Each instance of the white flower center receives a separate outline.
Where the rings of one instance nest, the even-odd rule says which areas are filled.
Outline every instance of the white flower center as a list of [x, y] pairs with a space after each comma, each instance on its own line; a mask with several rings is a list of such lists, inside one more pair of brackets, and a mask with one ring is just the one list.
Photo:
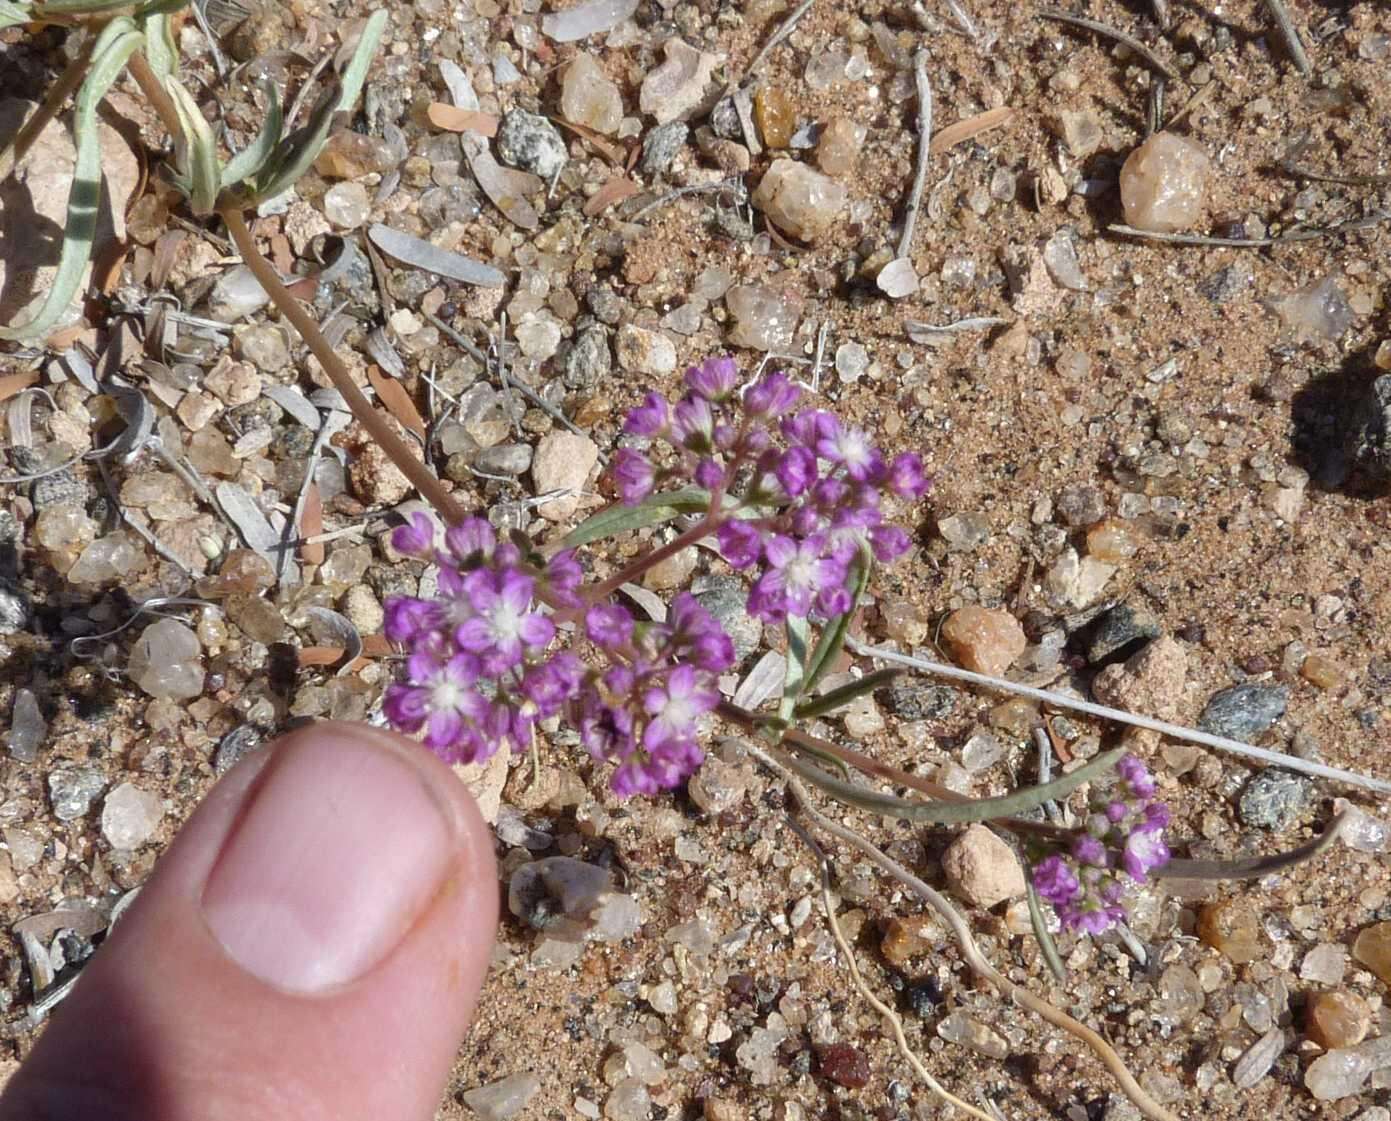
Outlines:
[[816, 560], [800, 552], [792, 558], [784, 568], [784, 579], [789, 587], [799, 588], [809, 588], [814, 586], [816, 575]]

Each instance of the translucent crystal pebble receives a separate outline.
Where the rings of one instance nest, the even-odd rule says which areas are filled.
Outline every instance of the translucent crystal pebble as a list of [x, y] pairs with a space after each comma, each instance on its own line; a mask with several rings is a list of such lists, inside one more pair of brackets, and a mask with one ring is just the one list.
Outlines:
[[1372, 1071], [1372, 1061], [1354, 1049], [1334, 1049], [1314, 1060], [1305, 1072], [1304, 1085], [1316, 1099], [1326, 1101], [1347, 1097], [1361, 1092]]
[[961, 1011], [955, 1011], [943, 1018], [937, 1025], [937, 1034], [946, 1041], [962, 1045], [994, 1059], [1002, 1060], [1008, 1057], [1010, 1049], [1008, 1043], [1000, 1034]]
[[828, 122], [819, 139], [816, 151], [818, 166], [828, 175], [845, 176], [854, 172], [864, 145], [867, 134], [867, 127], [845, 117], [835, 117]]
[[371, 200], [365, 187], [357, 181], [346, 181], [332, 186], [325, 193], [322, 200], [324, 215], [336, 228], [347, 230], [358, 229], [370, 216]]
[[195, 633], [183, 624], [171, 619], [161, 619], [145, 628], [132, 648], [126, 669], [131, 680], [151, 696], [160, 699], [187, 699], [201, 695], [204, 682], [204, 671], [201, 655], [201, 645]]
[[519, 1114], [541, 1087], [540, 1079], [534, 1073], [526, 1072], [513, 1075], [490, 1084], [465, 1091], [462, 1095], [463, 1101], [481, 1121], [505, 1121]]
[[1320, 943], [1306, 953], [1300, 965], [1299, 975], [1301, 980], [1330, 985], [1335, 985], [1342, 982], [1347, 966], [1348, 952], [1346, 947], [1335, 943]]
[[978, 732], [967, 740], [962, 749], [962, 764], [968, 771], [977, 772], [985, 770], [997, 763], [1004, 756], [1004, 749], [997, 737], [988, 732]]
[[95, 536], [97, 526], [81, 506], [74, 503], [61, 503], [42, 510], [35, 524], [34, 533], [35, 540], [44, 548], [52, 550], [66, 550], [79, 548], [90, 542]]
[[736, 1062], [749, 1072], [754, 1085], [770, 1085], [777, 1070], [777, 1050], [787, 1036], [787, 1031], [778, 1014], [774, 1013], [769, 1015], [769, 1026], [765, 1028], [754, 1028], [749, 1034], [747, 1040], [736, 1049]]
[[1333, 278], [1325, 277], [1274, 302], [1272, 306], [1286, 328], [1302, 341], [1322, 339], [1335, 341], [1348, 331], [1354, 321], [1354, 314], [1343, 291]]
[[1330, 1050], [1355, 1046], [1363, 1041], [1371, 1025], [1371, 1008], [1367, 1001], [1354, 993], [1337, 990], [1310, 994], [1305, 1009], [1305, 1032], [1318, 1045]]
[[208, 298], [208, 313], [211, 318], [227, 323], [233, 323], [259, 310], [269, 302], [269, 297], [248, 267], [240, 265], [221, 273]]
[[805, 67], [804, 79], [812, 89], [820, 91], [830, 88], [833, 84], [846, 78], [846, 73], [850, 60], [850, 55], [843, 43], [837, 42], [828, 49], [812, 56]]
[[827, 232], [845, 206], [847, 195], [845, 187], [835, 180], [801, 163], [787, 159], [774, 160], [752, 196], [752, 202], [786, 234], [804, 241], [815, 241]]
[[1334, 801], [1334, 814], [1345, 815], [1346, 819], [1340, 837], [1344, 844], [1357, 851], [1372, 853], [1386, 852], [1391, 840], [1391, 827], [1384, 821], [1365, 812], [1346, 800], [1339, 798]]
[[101, 819], [102, 834], [114, 849], [122, 851], [134, 850], [147, 842], [153, 835], [163, 817], [164, 807], [162, 799], [157, 795], [127, 782], [121, 784], [109, 793], [104, 801]]
[[611, 30], [633, 15], [638, 6], [638, 0], [582, 0], [584, 1], [562, 11], [549, 13], [542, 18], [541, 29], [549, 37], [558, 42], [571, 42], [586, 38], [591, 35]]
[[855, 342], [847, 342], [838, 347], [835, 356], [835, 366], [840, 379], [844, 382], [851, 383], [857, 380], [863, 375], [869, 364], [868, 354], [864, 346]]
[[561, 111], [566, 120], [592, 129], [606, 135], [615, 133], [623, 117], [623, 102], [618, 86], [612, 81], [591, 55], [581, 53], [566, 67], [561, 86]]
[[33, 692], [26, 688], [19, 688], [15, 694], [10, 727], [7, 737], [7, 744], [10, 756], [19, 762], [32, 762], [36, 760], [39, 748], [47, 737], [47, 726]]
[[1159, 1021], [1171, 1028], [1187, 1023], [1202, 1009], [1205, 998], [1199, 979], [1192, 969], [1184, 965], [1176, 964], [1165, 969], [1159, 980], [1159, 998], [1157, 1012]]
[[105, 780], [100, 771], [92, 767], [65, 767], [52, 771], [48, 777], [50, 799], [55, 817], [60, 821], [73, 821], [85, 815], [90, 808], [92, 802], [105, 785]]
[[647, 1121], [651, 1107], [651, 1097], [645, 1084], [638, 1078], [629, 1078], [619, 1083], [610, 1094], [604, 1105], [604, 1117], [609, 1121]]
[[538, 929], [548, 927], [555, 918], [563, 917], [578, 921], [587, 919], [611, 886], [612, 876], [605, 870], [572, 857], [556, 856], [523, 865], [514, 872], [509, 883], [508, 906], [512, 914]]
[[878, 273], [875, 279], [876, 285], [883, 294], [891, 299], [899, 299], [910, 295], [920, 288], [920, 280], [909, 257], [900, 257], [889, 261]]
[[143, 553], [124, 531], [118, 530], [94, 541], [84, 549], [66, 576], [71, 582], [79, 584], [97, 584], [121, 579], [141, 565], [145, 559]]
[[1126, 222], [1137, 229], [1158, 232], [1171, 232], [1192, 228], [1202, 217], [1206, 207], [1211, 162], [1202, 148], [1191, 140], [1163, 131], [1154, 134], [1130, 154], [1120, 172], [1120, 190]]
[[1088, 286], [1077, 255], [1075, 242], [1069, 230], [1059, 230], [1045, 243], [1042, 254], [1046, 269], [1053, 281], [1061, 287], [1076, 291], [1086, 291]]
[[791, 348], [796, 320], [796, 313], [777, 291], [766, 285], [753, 284], [731, 287], [726, 296], [726, 304], [734, 321], [729, 333], [729, 340], [733, 345], [766, 351], [784, 352]]
[[353, 179], [372, 173], [384, 174], [396, 166], [397, 157], [387, 140], [343, 129], [330, 137], [315, 160], [314, 168], [321, 176], [331, 179]]
[[692, 954], [705, 955], [713, 951], [716, 942], [715, 933], [705, 919], [696, 918], [669, 928], [664, 935], [666, 941], [683, 946]]

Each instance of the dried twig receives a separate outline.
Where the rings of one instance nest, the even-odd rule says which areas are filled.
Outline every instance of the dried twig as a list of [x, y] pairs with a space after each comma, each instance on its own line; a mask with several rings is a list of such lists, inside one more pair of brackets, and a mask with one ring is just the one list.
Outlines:
[[931, 87], [927, 71], [928, 55], [926, 49], [919, 49], [914, 55], [914, 74], [918, 100], [918, 153], [914, 179], [909, 198], [897, 255], [901, 259], [909, 256], [912, 246], [913, 237], [927, 177], [931, 140], [933, 107]]
[[809, 800], [805, 787], [770, 755], [754, 742], [747, 744], [752, 755], [784, 778], [801, 811], [821, 829], [837, 837], [856, 848], [881, 870], [896, 879], [936, 911], [949, 926], [969, 967], [1014, 1001], [1085, 1043], [1108, 1069], [1130, 1099], [1150, 1121], [1176, 1121], [1175, 1117], [1144, 1090], [1109, 1043], [1096, 1032], [999, 972], [981, 952], [965, 920], [946, 897], [909, 872], [864, 837], [820, 812]]
[[1088, 30], [1108, 38], [1125, 46], [1131, 50], [1162, 76], [1172, 81], [1179, 81], [1181, 76], [1140, 41], [1129, 35], [1101, 22], [1068, 14], [1055, 9], [1042, 9], [1036, 14], [1041, 18]]
[[1260, 760], [1264, 763], [1385, 793], [1391, 793], [1391, 782], [1377, 779], [1272, 750], [1258, 747], [1168, 722], [1081, 700], [1061, 694], [868, 645], [848, 636], [845, 646], [858, 654], [908, 666], [936, 676], [960, 680], [1103, 718], [1154, 731], [1173, 738]]
[[1259, 248], [1310, 241], [1337, 234], [1369, 228], [1391, 219], [1391, 212], [1383, 212], [1366, 218], [1353, 220], [1332, 226], [1292, 231], [1275, 237], [1259, 238], [1225, 238], [1194, 234], [1140, 230], [1124, 224], [1112, 224], [1107, 227], [1108, 232], [1136, 238], [1182, 245], [1217, 247]]
[[856, 987], [864, 999], [889, 1022], [900, 1052], [933, 1094], [980, 1121], [995, 1121], [995, 1119], [951, 1093], [934, 1078], [908, 1044], [901, 1018], [895, 1010], [880, 999], [869, 987], [859, 970], [855, 956], [840, 927], [835, 911], [835, 903], [831, 891], [831, 865], [828, 856], [811, 835], [794, 818], [788, 817], [788, 825], [812, 852], [820, 865], [822, 901], [830, 930]]
[[1312, 65], [1283, 0], [1265, 0], [1266, 5], [1274, 19], [1285, 43], [1291, 59], [1302, 76], [1308, 77], [1312, 72]]

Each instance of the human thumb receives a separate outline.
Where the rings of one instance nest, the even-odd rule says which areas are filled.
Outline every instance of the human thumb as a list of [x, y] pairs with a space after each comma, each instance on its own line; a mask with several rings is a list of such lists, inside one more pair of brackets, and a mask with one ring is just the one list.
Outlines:
[[433, 1117], [490, 957], [499, 894], [490, 839], [472, 801], [448, 769], [407, 739], [361, 725], [326, 723], [296, 731], [229, 771], [188, 822], [0, 1098], [0, 1120], [130, 1121], [426, 1121]]

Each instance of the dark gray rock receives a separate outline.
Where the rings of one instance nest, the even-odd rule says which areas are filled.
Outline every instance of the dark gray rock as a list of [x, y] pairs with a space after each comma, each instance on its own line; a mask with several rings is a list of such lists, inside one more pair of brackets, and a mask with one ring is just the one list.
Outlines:
[[1238, 813], [1242, 824], [1274, 830], [1284, 830], [1295, 824], [1308, 806], [1312, 795], [1312, 783], [1307, 778], [1287, 771], [1271, 769], [1255, 775], [1241, 791], [1238, 802]]
[[215, 772], [220, 775], [231, 769], [238, 761], [260, 746], [263, 740], [262, 732], [254, 724], [244, 724], [225, 734], [219, 742], [213, 761]]
[[1246, 683], [1220, 691], [1210, 699], [1199, 720], [1199, 730], [1245, 742], [1252, 742], [1269, 728], [1284, 714], [1288, 700], [1288, 688], [1261, 683]]
[[92, 767], [67, 767], [54, 770], [47, 776], [54, 815], [61, 821], [72, 821], [85, 815], [89, 810], [93, 800], [105, 787], [105, 779], [102, 772]]
[[593, 390], [611, 373], [612, 357], [607, 333], [603, 327], [596, 325], [583, 329], [564, 359], [562, 375], [566, 387], [579, 390]]
[[762, 623], [748, 614], [746, 606], [748, 591], [741, 579], [731, 576], [710, 576], [696, 582], [693, 588], [696, 599], [724, 629], [734, 643], [736, 663], [740, 663], [757, 649], [762, 640]]
[[671, 121], [666, 124], [658, 126], [649, 131], [643, 142], [642, 156], [639, 167], [643, 175], [650, 176], [660, 174], [667, 168], [686, 143], [689, 135], [689, 127], [684, 121]]
[[1348, 451], [1352, 459], [1360, 468], [1379, 481], [1391, 481], [1391, 374], [1376, 379], [1350, 408], [1348, 439]]
[[1125, 659], [1135, 653], [1143, 643], [1160, 635], [1161, 631], [1158, 624], [1150, 615], [1127, 604], [1119, 604], [1096, 621], [1087, 645], [1087, 659], [1094, 667]]
[[1062, 522], [1068, 527], [1075, 528], [1093, 525], [1105, 517], [1107, 510], [1105, 496], [1097, 487], [1084, 484], [1067, 486], [1060, 492], [1055, 502], [1055, 509]]
[[500, 123], [496, 139], [499, 157], [507, 164], [532, 173], [548, 181], [564, 166], [568, 157], [564, 141], [554, 126], [545, 117], [514, 108], [506, 114]]
[[905, 720], [944, 719], [955, 711], [958, 698], [957, 690], [904, 677], [896, 679], [878, 694], [881, 700], [891, 712]]

